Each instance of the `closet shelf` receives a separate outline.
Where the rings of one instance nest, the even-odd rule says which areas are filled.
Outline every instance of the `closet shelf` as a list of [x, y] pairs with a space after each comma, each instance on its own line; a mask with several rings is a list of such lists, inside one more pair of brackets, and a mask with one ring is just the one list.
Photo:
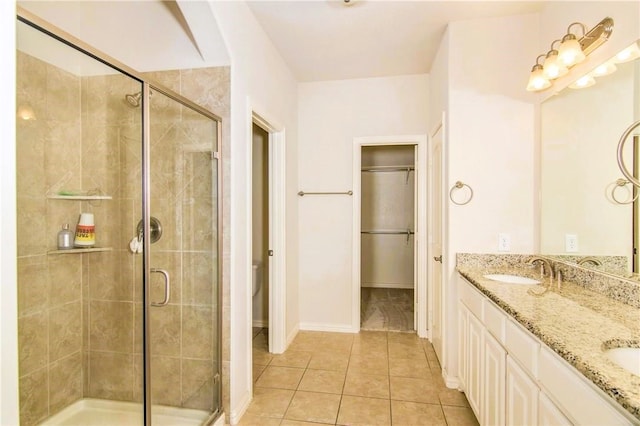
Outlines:
[[111, 247], [92, 247], [88, 248], [79, 248], [60, 250], [51, 250], [46, 253], [52, 255], [65, 254], [77, 254], [97, 252], [102, 252], [111, 251], [114, 249]]

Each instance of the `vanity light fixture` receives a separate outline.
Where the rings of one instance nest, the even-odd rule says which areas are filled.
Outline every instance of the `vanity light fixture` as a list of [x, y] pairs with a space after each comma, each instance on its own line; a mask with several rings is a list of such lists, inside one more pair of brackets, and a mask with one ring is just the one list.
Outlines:
[[574, 89], [579, 89], [592, 86], [596, 83], [595, 79], [601, 77], [609, 75], [613, 73], [617, 70], [616, 64], [618, 64], [630, 61], [634, 59], [640, 58], [640, 49], [637, 42], [634, 42], [604, 63], [597, 67], [587, 74], [581, 77], [567, 87]]
[[560, 59], [558, 50], [554, 49], [554, 44], [562, 42], [559, 40], [555, 40], [551, 45], [551, 49], [547, 53], [543, 65], [543, 74], [548, 80], [552, 80], [568, 73], [568, 69], [565, 65]]
[[543, 72], [544, 70], [543, 66], [538, 62], [541, 57], [546, 57], [546, 55], [539, 55], [536, 60], [536, 64], [532, 68], [528, 84], [526, 90], [529, 91], [536, 91], [543, 90], [551, 86], [549, 79], [545, 77]]
[[591, 74], [588, 74], [580, 78], [573, 83], [568, 86], [573, 89], [577, 89], [586, 88], [595, 85], [595, 80]]
[[[564, 35], [561, 40], [556, 40], [552, 43], [550, 51], [545, 55], [539, 55], [536, 59], [536, 65], [532, 68], [527, 87], [527, 91], [538, 91], [543, 90], [551, 86], [551, 80], [562, 76], [568, 73], [569, 68], [585, 60], [588, 55], [608, 40], [612, 32], [614, 24], [613, 19], [607, 17], [601, 21], [590, 30], [588, 32], [585, 25], [579, 22], [575, 22], [570, 24], [567, 29], [567, 34]], [[582, 31], [582, 36], [579, 40], [575, 34], [571, 32], [572, 28], [578, 26]], [[539, 60], [541, 56], [545, 57], [544, 66], [539, 64]], [[556, 42], [561, 42], [557, 50], [553, 47]]]
[[617, 68], [613, 61], [610, 60], [595, 68], [591, 75], [594, 77], [600, 77], [612, 74], [614, 72], [618, 69]]

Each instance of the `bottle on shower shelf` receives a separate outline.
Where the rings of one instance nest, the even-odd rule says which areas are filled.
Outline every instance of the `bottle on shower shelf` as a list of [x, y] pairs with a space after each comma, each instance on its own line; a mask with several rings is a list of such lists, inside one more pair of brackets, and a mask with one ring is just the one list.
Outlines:
[[57, 246], [59, 250], [64, 250], [73, 249], [74, 245], [74, 233], [69, 229], [69, 225], [70, 224], [66, 223], [62, 225], [62, 229], [58, 232], [57, 237]]
[[78, 224], [76, 228], [74, 246], [84, 248], [95, 246], [95, 234], [94, 215], [91, 213], [81, 213]]

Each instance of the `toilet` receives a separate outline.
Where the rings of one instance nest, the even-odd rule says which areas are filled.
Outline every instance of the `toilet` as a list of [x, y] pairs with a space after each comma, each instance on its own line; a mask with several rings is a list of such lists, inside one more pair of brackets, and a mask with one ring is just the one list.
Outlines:
[[258, 292], [261, 286], [261, 273], [260, 262], [258, 261], [254, 261], [252, 265], [252, 295], [255, 296]]

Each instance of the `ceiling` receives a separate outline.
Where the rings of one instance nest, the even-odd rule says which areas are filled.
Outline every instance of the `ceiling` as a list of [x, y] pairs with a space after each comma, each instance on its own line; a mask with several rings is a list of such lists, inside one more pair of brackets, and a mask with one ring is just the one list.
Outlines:
[[298, 80], [302, 82], [377, 77], [410, 74], [428, 73], [448, 23], [452, 21], [533, 13], [540, 11], [545, 1], [450, 1], [351, 0], [348, 6], [342, 0], [307, 0], [279, 1], [249, 0], [247, 4]]

